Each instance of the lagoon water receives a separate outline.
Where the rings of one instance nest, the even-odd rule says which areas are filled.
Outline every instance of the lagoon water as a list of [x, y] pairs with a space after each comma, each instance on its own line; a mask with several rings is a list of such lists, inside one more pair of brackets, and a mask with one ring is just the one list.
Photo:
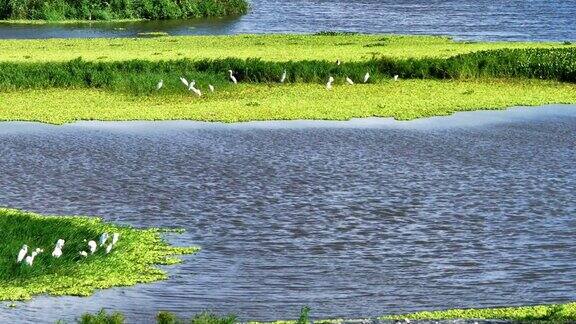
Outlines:
[[576, 41], [576, 2], [557, 0], [506, 0], [496, 2], [492, 0], [289, 0], [252, 0], [252, 10], [248, 15], [236, 18], [159, 22], [149, 22], [114, 24], [74, 25], [10, 25], [0, 24], [0, 38], [134, 37], [140, 32], [163, 31], [173, 35], [202, 34], [273, 33], [307, 33], [329, 30], [374, 33], [429, 34], [451, 35], [459, 39], [486, 40], [527, 40]]
[[168, 267], [171, 279], [158, 283], [101, 291], [92, 297], [41, 297], [0, 312], [0, 321], [52, 322], [103, 308], [123, 311], [132, 322], [150, 322], [157, 310], [170, 310], [185, 316], [205, 309], [238, 313], [243, 320], [266, 320], [297, 317], [301, 305], [311, 305], [313, 317], [373, 317], [381, 314], [431, 309], [568, 302], [576, 299], [576, 162], [576, 106], [550, 106], [542, 108], [518, 108], [505, 111], [464, 113], [409, 122], [373, 119], [344, 122], [260, 122], [228, 125], [187, 122], [80, 123], [58, 126], [29, 123], [0, 123], [0, 205], [53, 214], [98, 215], [111, 221], [138, 226], [183, 227], [187, 233], [167, 237], [176, 244], [197, 244], [204, 248], [198, 255], [186, 257], [184, 264]]

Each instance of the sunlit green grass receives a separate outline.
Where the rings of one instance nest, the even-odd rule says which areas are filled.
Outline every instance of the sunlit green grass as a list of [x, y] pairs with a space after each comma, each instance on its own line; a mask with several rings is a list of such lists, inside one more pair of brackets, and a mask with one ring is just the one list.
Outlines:
[[386, 320], [402, 320], [406, 319], [413, 320], [439, 320], [462, 319], [490, 319], [520, 321], [538, 321], [561, 322], [571, 322], [576, 321], [576, 303], [569, 303], [567, 304], [541, 305], [535, 306], [511, 307], [476, 309], [457, 309], [441, 311], [429, 311], [400, 315], [395, 315], [383, 316], [379, 319]]
[[343, 80], [338, 80], [334, 90], [329, 91], [319, 84], [288, 84], [284, 85], [244, 84], [217, 89], [213, 95], [206, 90], [206, 84], [197, 85], [206, 93], [201, 99], [189, 93], [157, 93], [147, 96], [140, 96], [93, 89], [37, 89], [9, 91], [0, 95], [0, 121], [35, 121], [56, 124], [68, 123], [79, 120], [188, 120], [234, 122], [258, 120], [284, 120], [307, 119], [342, 120], [359, 117], [391, 117], [402, 120], [450, 114], [454, 112], [484, 109], [500, 109], [520, 105], [531, 106], [556, 103], [576, 103], [576, 85], [551, 81], [482, 79], [457, 81], [451, 80], [402, 80], [398, 82], [388, 81], [376, 84], [359, 84], [352, 86], [343, 84]]
[[530, 48], [575, 47], [558, 42], [537, 43], [523, 42], [456, 42], [447, 37], [386, 35], [339, 35], [333, 36], [289, 35], [241, 35], [161, 37], [157, 38], [83, 39], [13, 40], [0, 40], [0, 61], [66, 61], [81, 57], [86, 60], [105, 61], [119, 61], [133, 59], [151, 60], [221, 58], [259, 58], [270, 61], [327, 60], [358, 61], [382, 57], [399, 58], [446, 57], [478, 51], [505, 48]]
[[[88, 296], [95, 290], [117, 286], [125, 286], [165, 279], [167, 274], [155, 266], [162, 264], [171, 264], [179, 262], [175, 255], [194, 253], [198, 248], [181, 248], [169, 246], [161, 237], [161, 231], [157, 229], [138, 229], [106, 223], [97, 218], [77, 217], [44, 216], [10, 209], [0, 209], [0, 231], [4, 239], [0, 247], [0, 300], [25, 300], [39, 294]], [[120, 233], [120, 239], [109, 255], [101, 247], [96, 253], [85, 258], [79, 255], [79, 251], [88, 251], [87, 243], [83, 240], [97, 240], [103, 232]], [[22, 244], [27, 244], [30, 250], [41, 248], [45, 251], [36, 257], [32, 266], [15, 262]], [[60, 238], [65, 239], [62, 258], [53, 258], [51, 254], [56, 242]]]

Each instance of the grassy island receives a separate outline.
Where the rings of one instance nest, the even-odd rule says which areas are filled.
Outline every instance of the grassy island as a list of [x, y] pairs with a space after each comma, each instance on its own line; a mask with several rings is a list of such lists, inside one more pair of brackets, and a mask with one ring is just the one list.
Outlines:
[[[283, 120], [306, 119], [344, 120], [357, 117], [390, 117], [407, 120], [421, 117], [450, 114], [456, 111], [484, 109], [500, 109], [512, 106], [560, 103], [576, 103], [576, 47], [569, 43], [501, 43], [457, 42], [445, 37], [323, 33], [315, 35], [262, 35], [202, 36], [112, 39], [0, 40], [0, 121], [35, 121], [59, 124], [82, 120], [173, 120], [180, 119], [231, 122], [258, 120]], [[180, 77], [195, 81], [202, 94], [200, 98], [181, 83]], [[330, 76], [335, 77], [334, 88], [330, 91], [324, 86]], [[228, 70], [233, 70], [237, 85], [230, 82]], [[156, 84], [163, 79], [163, 88], [156, 91]], [[371, 75], [367, 83], [362, 82], [367, 71]], [[355, 81], [354, 86], [346, 83], [346, 76]], [[279, 82], [285, 70], [286, 82]], [[209, 85], [216, 87], [214, 93], [208, 90]]]
[[145, 20], [178, 19], [230, 16], [245, 14], [248, 10], [248, 3], [244, 0], [107, 0], [46, 0], [42, 1], [20, 0], [0, 0], [0, 19], [15, 22], [34, 22], [99, 21]]
[[[161, 231], [157, 229], [138, 229], [104, 223], [99, 218], [77, 217], [48, 217], [11, 209], [0, 209], [0, 230], [4, 235], [4, 241], [0, 248], [0, 291], [0, 300], [27, 300], [38, 294], [86, 296], [92, 294], [94, 290], [118, 286], [125, 286], [165, 279], [167, 274], [154, 265], [173, 264], [180, 261], [175, 255], [194, 253], [198, 248], [181, 248], [169, 246], [161, 237]], [[93, 240], [97, 242], [103, 232], [120, 234], [119, 240], [108, 254], [102, 247], [86, 257], [80, 255], [79, 251], [88, 251], [86, 240]], [[16, 263], [19, 251], [24, 244], [28, 245], [29, 251], [38, 248], [45, 250], [36, 256], [31, 267], [24, 262]], [[61, 258], [55, 258], [51, 254], [58, 239], [65, 239]]]

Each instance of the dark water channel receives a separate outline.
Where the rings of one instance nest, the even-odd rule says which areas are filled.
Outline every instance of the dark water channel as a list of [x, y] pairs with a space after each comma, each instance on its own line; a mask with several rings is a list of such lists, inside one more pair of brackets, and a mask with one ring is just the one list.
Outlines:
[[523, 40], [576, 41], [576, 2], [557, 0], [507, 0], [503, 1], [483, 0], [287, 0], [252, 0], [252, 10], [248, 15], [236, 18], [159, 22], [148, 22], [113, 24], [73, 25], [8, 25], [0, 24], [0, 38], [45, 38], [132, 37], [141, 32], [163, 31], [173, 35], [202, 34], [273, 33], [306, 33], [329, 30], [350, 31], [370, 33], [432, 34], [451, 35], [459, 39], [488, 40]]
[[137, 226], [184, 227], [187, 233], [168, 237], [175, 244], [203, 246], [201, 254], [185, 258], [185, 263], [170, 268], [171, 279], [160, 283], [101, 291], [89, 298], [43, 297], [0, 311], [0, 321], [51, 321], [105, 308], [124, 311], [132, 322], [150, 321], [157, 310], [170, 310], [185, 316], [205, 309], [238, 313], [242, 319], [266, 320], [297, 317], [301, 305], [311, 305], [314, 316], [355, 318], [428, 309], [565, 302], [576, 300], [576, 106], [553, 106], [494, 112], [476, 112], [408, 122], [372, 119], [343, 122], [264, 122], [227, 125], [184, 122], [79, 123], [62, 126], [22, 123], [0, 123], [0, 205], [53, 214], [99, 215], [108, 220]]

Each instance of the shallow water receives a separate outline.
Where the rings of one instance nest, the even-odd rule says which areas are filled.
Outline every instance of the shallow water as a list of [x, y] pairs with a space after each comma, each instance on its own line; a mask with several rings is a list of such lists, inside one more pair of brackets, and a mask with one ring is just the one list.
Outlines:
[[248, 15], [237, 18], [193, 20], [185, 21], [128, 23], [103, 25], [99, 24], [91, 25], [0, 25], [0, 38], [109, 37], [134, 37], [138, 32], [164, 31], [174, 35], [201, 34], [274, 33], [306, 33], [329, 30], [350, 31], [369, 33], [434, 34], [451, 35], [461, 39], [488, 40], [544, 40], [557, 41], [576, 40], [576, 2], [556, 0], [508, 0], [496, 2], [489, 0], [293, 0], [252, 0], [252, 10]]
[[0, 312], [0, 322], [23, 321], [53, 322], [104, 308], [124, 311], [130, 320], [151, 321], [156, 310], [170, 310], [185, 316], [206, 309], [240, 314], [241, 319], [266, 320], [297, 317], [301, 305], [311, 305], [314, 317], [371, 317], [387, 313], [434, 309], [565, 302], [576, 300], [576, 217], [576, 150], [576, 105], [473, 112], [407, 122], [367, 118], [348, 122], [259, 122], [227, 125], [190, 122], [141, 122], [115, 123], [85, 122], [61, 126], [26, 123], [0, 123], [0, 205], [53, 214], [99, 215], [108, 220], [139, 226], [184, 227], [187, 233], [168, 237], [172, 242], [185, 245], [196, 244], [204, 247], [199, 255], [186, 257], [184, 264], [168, 268], [172, 277], [165, 282], [101, 291], [89, 298], [63, 297], [41, 297]]

